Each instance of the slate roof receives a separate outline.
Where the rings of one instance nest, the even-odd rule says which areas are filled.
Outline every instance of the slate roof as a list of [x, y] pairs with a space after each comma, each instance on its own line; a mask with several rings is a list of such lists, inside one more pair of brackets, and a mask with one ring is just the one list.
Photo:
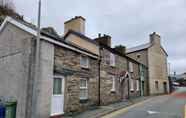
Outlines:
[[73, 30], [70, 30], [65, 34], [64, 39], [71, 34], [73, 34], [86, 40], [89, 42], [93, 43], [97, 45], [98, 45], [98, 43], [92, 39], [88, 37], [81, 33], [77, 32]]
[[[144, 50], [145, 50], [151, 47], [153, 45], [150, 43], [147, 43], [134, 47], [126, 49], [126, 52], [127, 54], [139, 51]], [[168, 57], [168, 54], [162, 46], [161, 47], [161, 48]]]
[[152, 44], [151, 43], [148, 43], [144, 44], [134, 47], [126, 49], [126, 53], [129, 53], [138, 51], [146, 49], [150, 47], [151, 47]]
[[[59, 37], [47, 32], [43, 31], [41, 31], [41, 36], [47, 37], [51, 39], [52, 40], [59, 42], [62, 44], [64, 44], [77, 49], [78, 50], [80, 50], [89, 54], [94, 55], [92, 56], [97, 58], [99, 56], [91, 52], [81, 48], [82, 47], [78, 47], [71, 44], [65, 41], [63, 37]], [[16, 19], [11, 17], [7, 17], [4, 21], [3, 25], [2, 23], [0, 29], [6, 24], [6, 21], [15, 23], [16, 26], [18, 22], [19, 23], [23, 25], [24, 26], [26, 26], [26, 28], [29, 28], [33, 30], [34, 31], [38, 30], [36, 29], [38, 28], [34, 25], [23, 20]], [[32, 32], [33, 33], [32, 31], [28, 30], [28, 32]], [[17, 27], [21, 27], [23, 26], [19, 26]], [[25, 29], [23, 28], [23, 30], [27, 30]]]

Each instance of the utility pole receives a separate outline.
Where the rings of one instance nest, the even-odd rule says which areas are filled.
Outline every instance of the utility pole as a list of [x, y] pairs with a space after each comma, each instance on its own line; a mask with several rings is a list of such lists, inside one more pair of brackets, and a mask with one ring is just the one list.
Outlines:
[[37, 111], [38, 111], [37, 108], [37, 99], [39, 91], [39, 86], [40, 74], [39, 76], [40, 72], [40, 29], [41, 13], [41, 0], [39, 0], [38, 9], [38, 15], [37, 30], [37, 34], [36, 43], [35, 58], [34, 73], [34, 80], [33, 84], [34, 82], [33, 89], [33, 94], [32, 99], [33, 97], [32, 101], [33, 99], [32, 106], [32, 112], [31, 116], [33, 116], [30, 118], [38, 118]]

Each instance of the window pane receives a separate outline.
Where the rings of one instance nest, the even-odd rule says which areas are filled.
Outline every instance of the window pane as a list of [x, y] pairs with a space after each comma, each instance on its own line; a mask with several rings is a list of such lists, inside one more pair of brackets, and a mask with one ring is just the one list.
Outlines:
[[61, 94], [62, 93], [62, 89], [61, 91], [62, 87], [62, 80], [59, 78], [54, 78], [53, 87], [53, 94]]
[[87, 99], [88, 97], [88, 90], [86, 89], [80, 89], [80, 99]]
[[80, 87], [87, 87], [87, 86], [86, 83], [87, 85], [87, 80], [85, 79], [80, 79]]
[[81, 66], [88, 67], [88, 58], [84, 57], [81, 57], [80, 64]]

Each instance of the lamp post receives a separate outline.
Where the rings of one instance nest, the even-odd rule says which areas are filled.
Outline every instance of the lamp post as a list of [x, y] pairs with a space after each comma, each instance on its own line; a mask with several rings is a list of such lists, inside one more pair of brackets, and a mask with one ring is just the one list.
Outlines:
[[37, 114], [37, 99], [39, 91], [39, 83], [40, 75], [39, 77], [40, 67], [40, 29], [41, 13], [41, 0], [39, 0], [38, 9], [38, 15], [37, 30], [37, 34], [36, 43], [35, 58], [34, 73], [34, 80], [33, 84], [34, 82], [33, 89], [33, 94], [32, 99], [33, 97], [32, 101], [33, 99], [32, 106], [32, 111], [31, 118], [39, 118], [39, 116]]

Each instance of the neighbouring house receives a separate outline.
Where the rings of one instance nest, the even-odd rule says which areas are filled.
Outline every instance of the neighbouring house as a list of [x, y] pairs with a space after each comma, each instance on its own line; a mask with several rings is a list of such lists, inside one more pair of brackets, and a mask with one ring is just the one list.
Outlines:
[[[65, 112], [77, 112], [82, 111], [86, 108], [92, 105], [96, 105], [98, 102], [98, 71], [99, 49], [97, 44], [92, 41], [81, 32], [77, 32], [76, 29], [66, 27], [70, 23], [76, 22], [80, 23], [84, 23], [85, 20], [81, 17], [76, 17], [65, 24], [65, 28], [70, 28], [65, 34], [64, 38], [60, 38], [41, 31], [40, 61], [40, 67], [39, 69], [40, 73], [38, 82], [37, 95], [35, 98], [33, 97], [34, 91], [34, 73], [36, 37], [37, 32], [36, 27], [24, 21], [11, 18], [7, 17], [1, 26], [0, 31], [0, 82], [0, 96], [2, 96], [6, 99], [11, 97], [17, 100], [17, 105], [16, 118], [31, 118], [34, 109], [36, 112], [36, 117], [43, 118], [49, 118], [49, 117], [63, 114]], [[81, 24], [75, 28], [80, 28], [85, 25]], [[80, 43], [75, 42], [79, 41]]]
[[[140, 65], [144, 65], [142, 66], [145, 67], [145, 65], [141, 64], [133, 59], [126, 56], [125, 53], [125, 48], [120, 50], [124, 51], [121, 53], [114, 48], [111, 48], [111, 36], [107, 35], [106, 35], [101, 36], [99, 33], [99, 37], [94, 40], [99, 43], [100, 49], [100, 58], [101, 56], [100, 63], [100, 94], [101, 104], [105, 105], [111, 103], [120, 101], [125, 100], [130, 97], [135, 97], [140, 96], [141, 92], [140, 77]], [[145, 88], [146, 82], [143, 89], [147, 88], [146, 87]], [[146, 80], [145, 76], [143, 81]], [[144, 92], [146, 91], [145, 89]]]
[[169, 91], [169, 85], [167, 67], [167, 57], [168, 55], [164, 49], [161, 44], [161, 39], [160, 35], [154, 32], [155, 33], [150, 34], [150, 42], [142, 45], [137, 46], [132, 48], [128, 48], [126, 51], [127, 55], [128, 56], [140, 62], [148, 67], [148, 78], [149, 78], [148, 82], [149, 94], [159, 94], [168, 93]]
[[[84, 53], [71, 50], [67, 48], [62, 48], [59, 46], [55, 46], [54, 53], [54, 75], [56, 76], [60, 76], [64, 77], [65, 82], [64, 86], [64, 111], [65, 113], [74, 112], [80, 112], [88, 108], [88, 107], [98, 105], [98, 86], [99, 72], [98, 68], [99, 64], [99, 45], [93, 40], [85, 36], [85, 20], [83, 17], [79, 16], [69, 20], [64, 23], [64, 36], [62, 40], [63, 40], [70, 45], [77, 47], [76, 50], [79, 48], [79, 49], [83, 50]], [[60, 103], [60, 101], [57, 102]]]

